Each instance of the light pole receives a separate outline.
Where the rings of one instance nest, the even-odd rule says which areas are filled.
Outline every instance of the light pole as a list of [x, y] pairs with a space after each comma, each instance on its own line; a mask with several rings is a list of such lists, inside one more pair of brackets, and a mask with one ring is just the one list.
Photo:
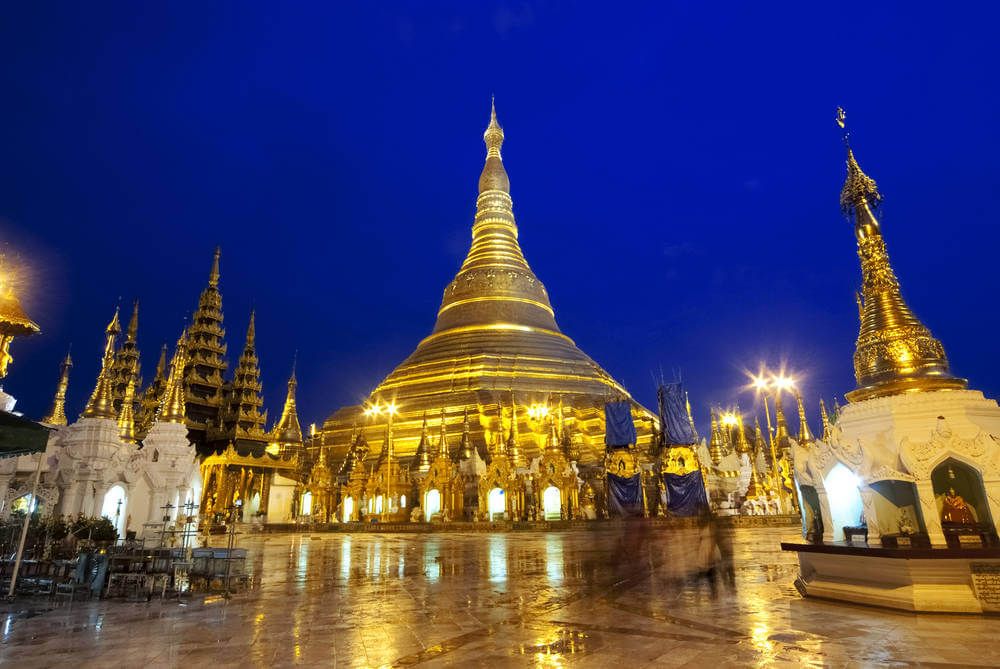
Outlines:
[[365, 411], [365, 415], [370, 419], [384, 413], [387, 417], [386, 444], [386, 461], [385, 465], [386, 473], [386, 486], [382, 511], [382, 521], [386, 520], [390, 512], [391, 490], [391, 477], [393, 450], [392, 435], [393, 418], [398, 412], [398, 408], [396, 404], [392, 402], [381, 405], [377, 402], [368, 407]]
[[778, 462], [777, 443], [775, 430], [777, 426], [772, 427], [767, 400], [769, 396], [773, 396], [775, 404], [775, 418], [777, 422], [780, 411], [782, 391], [791, 393], [796, 391], [796, 382], [794, 377], [786, 375], [784, 371], [775, 374], [763, 369], [758, 375], [751, 375], [751, 385], [757, 394], [761, 395], [764, 402], [768, 431], [768, 437], [772, 463], [771, 472], [772, 483], [777, 494], [782, 496], [782, 485]]

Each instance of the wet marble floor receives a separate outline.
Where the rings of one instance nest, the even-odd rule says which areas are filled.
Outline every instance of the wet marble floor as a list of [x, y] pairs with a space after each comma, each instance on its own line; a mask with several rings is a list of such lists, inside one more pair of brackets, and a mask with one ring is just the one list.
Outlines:
[[252, 591], [227, 600], [216, 596], [198, 598], [183, 606], [174, 601], [135, 604], [116, 600], [55, 604], [25, 601], [0, 617], [0, 665], [31, 667], [277, 667], [298, 665], [335, 667], [440, 666], [482, 667], [795, 666], [1000, 666], [1000, 618], [918, 615], [801, 599], [794, 587], [796, 556], [779, 551], [779, 540], [793, 536], [789, 530], [749, 528], [709, 535], [693, 530], [639, 528], [491, 534], [328, 534], [243, 537], [240, 544], [250, 549], [257, 584]]

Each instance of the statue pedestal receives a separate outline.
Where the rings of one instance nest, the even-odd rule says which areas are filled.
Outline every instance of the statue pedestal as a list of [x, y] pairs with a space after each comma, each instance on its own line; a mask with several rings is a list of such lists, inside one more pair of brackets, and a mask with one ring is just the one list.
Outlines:
[[884, 548], [823, 544], [781, 543], [782, 550], [798, 552], [800, 575], [794, 583], [803, 596], [917, 612], [979, 613], [1000, 611], [1000, 548], [953, 549], [949, 548]]

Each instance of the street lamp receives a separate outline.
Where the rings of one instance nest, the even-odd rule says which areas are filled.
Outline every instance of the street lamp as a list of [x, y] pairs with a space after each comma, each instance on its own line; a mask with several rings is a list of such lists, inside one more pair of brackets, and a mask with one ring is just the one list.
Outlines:
[[393, 449], [392, 440], [392, 428], [394, 416], [399, 413], [397, 405], [393, 402], [381, 404], [377, 401], [369, 405], [364, 412], [369, 419], [383, 414], [387, 415], [386, 450], [386, 483], [385, 498], [382, 511], [383, 520], [391, 512], [390, 503], [392, 498], [391, 489], [391, 476]]

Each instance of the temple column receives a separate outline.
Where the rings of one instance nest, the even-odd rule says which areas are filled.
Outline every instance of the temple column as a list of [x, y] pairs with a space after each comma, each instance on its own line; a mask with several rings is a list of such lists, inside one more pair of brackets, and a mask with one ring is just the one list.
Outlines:
[[876, 515], [874, 504], [874, 498], [876, 494], [869, 486], [865, 486], [860, 492], [862, 500], [864, 514], [866, 525], [868, 529], [868, 541], [869, 545], [875, 545], [880, 543], [881, 531], [879, 520]]
[[830, 510], [828, 493], [825, 489], [817, 485], [817, 494], [819, 501], [820, 510], [823, 527], [823, 542], [829, 543], [834, 541], [834, 531], [833, 522]]
[[266, 518], [269, 506], [269, 497], [271, 484], [273, 476], [273, 473], [262, 478], [260, 510], [263, 512], [265, 518]]
[[916, 483], [919, 502], [926, 530], [932, 545], [946, 546], [946, 541], [941, 524], [940, 514], [936, 504], [932, 483], [929, 478]]

